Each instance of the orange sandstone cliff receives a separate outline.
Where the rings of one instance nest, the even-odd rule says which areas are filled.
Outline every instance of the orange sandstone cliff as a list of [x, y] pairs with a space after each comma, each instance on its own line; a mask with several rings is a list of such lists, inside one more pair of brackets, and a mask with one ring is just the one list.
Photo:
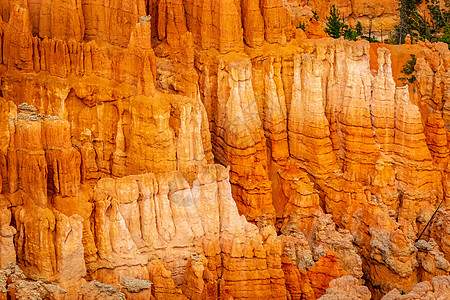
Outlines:
[[[0, 299], [392, 299], [449, 298], [450, 242], [448, 201], [450, 106], [450, 51], [443, 43], [402, 46], [371, 45], [366, 41], [351, 42], [326, 38], [316, 21], [304, 32], [295, 23], [314, 9], [323, 14], [330, 4], [326, 1], [226, 0], [19, 1], [1, 0], [0, 14]], [[395, 1], [338, 2], [350, 20], [392, 25], [396, 21]], [[410, 53], [417, 54], [416, 83], [405, 87], [398, 81], [399, 71]], [[438, 207], [434, 220], [421, 237], [417, 239]]]

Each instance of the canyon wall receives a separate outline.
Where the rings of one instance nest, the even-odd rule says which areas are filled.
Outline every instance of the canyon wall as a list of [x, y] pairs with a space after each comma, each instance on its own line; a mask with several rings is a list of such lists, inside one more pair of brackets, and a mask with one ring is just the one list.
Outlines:
[[[450, 120], [450, 51], [443, 43], [393, 47], [325, 38], [308, 39], [292, 17], [294, 5], [282, 0], [250, 0], [120, 1], [26, 2], [5, 0], [1, 2], [0, 39], [0, 270], [0, 299], [32, 297], [59, 299], [282, 299], [338, 299], [344, 289], [349, 297], [398, 299], [400, 292], [437, 294], [450, 272], [450, 245], [448, 239], [448, 131]], [[399, 67], [394, 57], [417, 52], [416, 81], [412, 86], [400, 86], [394, 74]], [[350, 18], [389, 18], [391, 1], [380, 8], [369, 2], [342, 6]], [[312, 2], [300, 4], [320, 8], [329, 4]], [[434, 222], [421, 233], [438, 207]]]

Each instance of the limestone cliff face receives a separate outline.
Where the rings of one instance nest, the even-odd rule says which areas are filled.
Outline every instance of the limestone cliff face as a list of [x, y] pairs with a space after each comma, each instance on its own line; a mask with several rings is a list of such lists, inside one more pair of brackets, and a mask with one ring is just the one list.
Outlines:
[[[240, 1], [178, 0], [101, 2], [84, 0], [76, 2], [44, 1], [0, 1], [0, 179], [0, 294], [0, 299], [20, 299], [29, 296], [54, 299], [97, 299], [319, 299], [373, 298], [402, 299], [397, 291], [435, 295], [443, 288], [450, 270], [450, 246], [448, 240], [448, 147], [450, 52], [442, 43], [393, 48], [334, 39], [307, 39], [295, 22], [301, 7], [330, 5], [322, 1]], [[343, 2], [339, 6], [351, 20], [381, 21], [390, 17], [392, 0], [375, 7], [371, 1]], [[409, 87], [395, 86], [398, 54], [418, 53], [415, 84]], [[416, 242], [434, 211], [442, 203], [433, 223]]]

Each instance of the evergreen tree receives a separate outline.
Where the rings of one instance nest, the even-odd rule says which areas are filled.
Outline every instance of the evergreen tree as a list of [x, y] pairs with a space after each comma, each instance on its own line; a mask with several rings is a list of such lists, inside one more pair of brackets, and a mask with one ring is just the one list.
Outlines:
[[443, 8], [439, 0], [426, 0], [428, 12], [431, 17], [431, 24], [429, 24], [430, 40], [434, 42], [435, 41], [441, 41], [450, 44], [450, 0], [445, 0], [445, 5]]
[[330, 37], [337, 38], [341, 37], [344, 33], [345, 28], [349, 25], [345, 25], [341, 20], [341, 18], [339, 8], [338, 10], [334, 4], [330, 8], [330, 15], [326, 17], [327, 22], [326, 23], [326, 27], [324, 30]]
[[326, 17], [327, 21], [326, 23], [326, 27], [324, 30], [329, 36], [335, 38], [340, 38], [342, 35], [346, 39], [356, 41], [359, 36], [365, 38], [367, 37], [362, 36], [362, 26], [359, 21], [356, 26], [356, 31], [350, 28], [348, 24], [346, 24], [343, 15], [341, 19], [341, 14], [339, 10], [334, 5], [330, 7], [330, 15]]
[[432, 42], [440, 41], [448, 43], [450, 39], [450, 0], [445, 0], [445, 5], [442, 5], [440, 0], [425, 0], [427, 10], [420, 12], [418, 10], [418, 4], [422, 3], [422, 0], [397, 0], [399, 5], [398, 12], [399, 10], [400, 19], [399, 23], [395, 28], [394, 32], [391, 32], [388, 42], [398, 44], [404, 43], [405, 37], [409, 34], [413, 39], [428, 40]]
[[[439, 0], [426, 0], [427, 6], [429, 13], [432, 18], [431, 22], [432, 22], [433, 29], [438, 30], [446, 26], [450, 20], [450, 10], [446, 12], [446, 9], [442, 8]], [[446, 0], [445, 5], [447, 8], [450, 7], [450, 0]]]
[[407, 81], [410, 83], [414, 83], [416, 79], [415, 75], [413, 75], [414, 71], [415, 71], [415, 67], [417, 60], [415, 55], [414, 54], [410, 54], [411, 59], [404, 65], [401, 71], [400, 72], [407, 76], [403, 77], [399, 77], [400, 80], [404, 82]]
[[423, 19], [420, 15], [417, 10], [419, 8], [416, 6], [422, 2], [422, 0], [397, 0], [399, 5], [398, 10], [400, 19], [399, 23], [395, 28], [395, 32], [393, 37], [399, 45], [405, 42], [405, 38], [408, 34], [412, 37], [416, 37], [419, 36], [419, 30], [423, 23]]
[[345, 39], [349, 40], [356, 41], [358, 36], [361, 36], [359, 35], [358, 35], [357, 31], [353, 30], [346, 25], [345, 29], [344, 30], [344, 34], [343, 34]]
[[357, 36], [362, 36], [363, 34], [362, 29], [363, 31], [361, 22], [358, 22], [356, 26], [356, 30]]
[[443, 34], [439, 37], [438, 38], [439, 41], [446, 43], [450, 45], [450, 24], [447, 24], [443, 29]]

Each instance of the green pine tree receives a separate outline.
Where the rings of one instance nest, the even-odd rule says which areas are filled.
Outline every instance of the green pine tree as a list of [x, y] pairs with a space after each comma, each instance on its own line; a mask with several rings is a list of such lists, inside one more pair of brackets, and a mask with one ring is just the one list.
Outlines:
[[416, 79], [415, 75], [413, 75], [414, 71], [415, 71], [415, 67], [417, 60], [416, 56], [414, 54], [410, 54], [411, 58], [403, 67], [401, 71], [400, 72], [407, 76], [403, 77], [399, 77], [400, 80], [404, 82], [407, 81], [410, 83], [414, 83]]
[[358, 22], [356, 26], [356, 30], [357, 36], [362, 36], [363, 34], [362, 29], [363, 31], [361, 22]]
[[450, 45], [450, 24], [447, 24], [443, 29], [443, 34], [440, 36], [438, 38], [439, 41], [446, 43]]
[[358, 37], [363, 37], [362, 26], [359, 21], [356, 26], [356, 30], [353, 30], [349, 25], [344, 23], [343, 16], [341, 19], [341, 14], [334, 4], [330, 8], [330, 15], [326, 17], [327, 21], [326, 23], [326, 27], [324, 30], [329, 36], [335, 38], [340, 38], [342, 35], [346, 39], [356, 41]]
[[418, 12], [418, 6], [423, 0], [397, 0], [399, 6], [398, 8], [400, 20], [399, 23], [395, 28], [393, 39], [399, 44], [405, 43], [405, 38], [408, 34], [412, 37], [418, 37], [420, 29], [423, 28], [423, 18]]
[[[450, 20], [449, 21], [450, 14], [450, 10], [448, 11], [442, 7], [439, 0], [426, 0], [427, 6], [429, 13], [432, 18], [431, 22], [434, 29], [437, 30], [444, 27]], [[446, 7], [450, 7], [450, 1], [446, 0], [446, 4], [445, 2]]]
[[450, 36], [450, 0], [445, 0], [445, 4], [443, 7], [439, 0], [426, 0], [428, 12], [431, 17], [429, 28], [429, 40], [434, 42], [437, 41], [441, 41], [449, 44]]
[[345, 39], [349, 40], [356, 41], [358, 36], [359, 36], [357, 32], [358, 31], [353, 30], [346, 25], [345, 25], [346, 27], [344, 29], [344, 34], [343, 34]]
[[330, 15], [326, 17], [327, 22], [326, 23], [326, 27], [324, 30], [329, 36], [337, 39], [337, 38], [341, 37], [344, 33], [345, 28], [349, 26], [345, 25], [341, 20], [341, 15], [339, 9], [338, 10], [334, 4], [330, 8]]

